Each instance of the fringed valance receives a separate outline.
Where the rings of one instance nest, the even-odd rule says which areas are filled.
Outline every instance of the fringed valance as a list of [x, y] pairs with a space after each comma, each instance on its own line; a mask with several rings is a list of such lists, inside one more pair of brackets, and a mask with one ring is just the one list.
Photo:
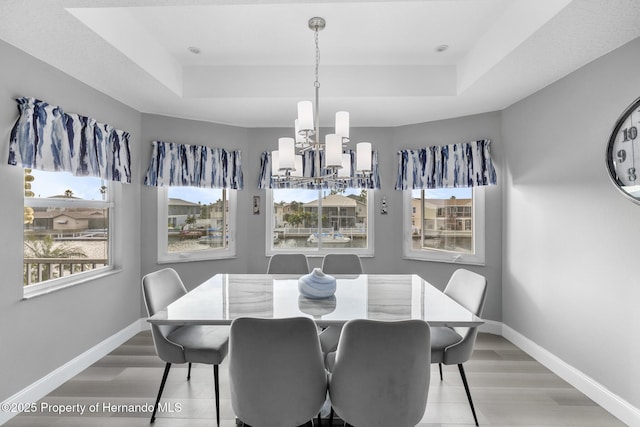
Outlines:
[[[321, 189], [344, 188], [343, 183], [337, 183], [334, 181], [326, 180], [319, 184], [311, 180], [300, 181], [290, 180], [284, 181], [272, 176], [271, 163], [271, 152], [264, 151], [261, 157], [260, 173], [258, 187], [262, 189], [270, 188], [275, 189], [295, 188], [308, 189]], [[380, 180], [378, 168], [378, 151], [372, 150], [372, 170], [371, 174], [364, 176], [357, 176], [350, 178], [346, 178], [346, 188], [375, 189], [380, 189]], [[303, 176], [308, 177], [319, 176], [316, 172], [316, 160], [315, 162], [316, 151], [310, 150], [305, 152], [302, 158], [303, 162]], [[351, 150], [347, 151], [351, 158], [351, 170], [354, 171], [356, 166], [355, 161], [355, 153]], [[324, 152], [320, 152], [320, 164], [324, 164]], [[330, 172], [323, 168], [319, 175], [324, 175]]]
[[152, 141], [152, 155], [145, 179], [145, 184], [152, 186], [189, 186], [211, 188], [243, 189], [243, 176], [241, 166], [241, 151], [227, 151], [223, 149], [196, 145], [181, 144], [157, 141]]
[[428, 189], [495, 185], [497, 181], [496, 174], [490, 154], [490, 140], [479, 140], [466, 143], [461, 143], [442, 146], [431, 146], [426, 148], [414, 150], [402, 150], [398, 152], [398, 172], [395, 190], [416, 189]]
[[21, 97], [17, 99], [19, 116], [11, 131], [8, 164], [48, 171], [66, 171], [78, 176], [93, 176], [108, 180], [131, 183], [131, 165], [128, 133], [103, 123], [99, 123], [95, 119], [71, 113], [64, 113], [61, 108], [37, 99]]

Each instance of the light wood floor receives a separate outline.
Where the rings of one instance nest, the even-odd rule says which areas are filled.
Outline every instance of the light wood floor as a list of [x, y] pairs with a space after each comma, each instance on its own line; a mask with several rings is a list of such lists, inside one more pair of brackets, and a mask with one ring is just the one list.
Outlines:
[[[599, 406], [504, 339], [490, 334], [479, 334], [472, 360], [464, 365], [481, 426], [513, 426], [526, 427], [561, 426], [600, 427], [625, 425]], [[38, 410], [37, 414], [21, 414], [4, 425], [13, 427], [64, 426], [148, 426], [150, 413], [144, 411], [131, 413], [119, 408], [107, 409], [113, 405], [153, 405], [161, 378], [164, 365], [155, 354], [150, 333], [142, 332], [41, 400], [37, 405], [82, 405], [98, 407], [97, 412], [80, 415], [75, 408], [69, 408], [74, 412], [60, 416]], [[173, 365], [162, 399], [173, 412], [160, 413], [154, 425], [158, 427], [186, 427], [215, 426], [215, 411], [213, 401], [213, 372], [210, 366], [194, 365], [191, 381], [186, 381], [186, 367]], [[440, 382], [434, 365], [426, 413], [419, 427], [457, 427], [474, 425], [457, 367], [444, 367], [444, 381]], [[227, 366], [224, 362], [220, 368], [221, 408], [222, 427], [236, 426], [229, 396]]]

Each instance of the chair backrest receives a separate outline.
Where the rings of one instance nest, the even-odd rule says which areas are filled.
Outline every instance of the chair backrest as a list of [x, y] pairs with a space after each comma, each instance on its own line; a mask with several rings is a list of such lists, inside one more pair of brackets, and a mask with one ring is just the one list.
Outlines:
[[[479, 317], [482, 315], [486, 299], [487, 287], [487, 281], [485, 277], [481, 275], [465, 269], [457, 269], [452, 275], [444, 291], [445, 294]], [[468, 328], [462, 327], [453, 328], [463, 338], [457, 345], [445, 349], [444, 360], [444, 364], [456, 364], [463, 363], [470, 359], [477, 335], [478, 329], [477, 327]]]
[[151, 316], [167, 307], [168, 305], [187, 293], [187, 291], [182, 281], [176, 271], [171, 268], [164, 269], [150, 273], [143, 277], [142, 282], [144, 300], [148, 315]]
[[349, 321], [344, 325], [336, 354], [329, 387], [332, 405], [337, 414], [350, 425], [373, 427], [399, 426], [404, 427], [414, 426], [419, 423], [425, 412], [430, 379], [430, 329], [426, 322], [418, 320], [387, 322], [360, 319]]
[[[151, 316], [167, 307], [168, 305], [187, 293], [185, 286], [176, 271], [170, 268], [167, 268], [145, 275], [142, 280], [142, 291], [146, 309], [149, 316]], [[174, 363], [185, 363], [183, 348], [165, 339], [169, 334], [179, 326], [163, 325], [151, 325], [152, 335], [157, 354], [163, 361]]]
[[324, 273], [331, 274], [362, 274], [363, 270], [360, 258], [357, 254], [328, 254], [324, 256], [321, 269]]
[[240, 318], [234, 320], [231, 325], [229, 347], [229, 377], [232, 407], [237, 417], [248, 425], [266, 427], [296, 426], [306, 423], [317, 415], [325, 401], [327, 386], [327, 380], [315, 324], [310, 318], [297, 317], [277, 319]]
[[309, 274], [309, 264], [306, 255], [302, 254], [274, 254], [270, 259], [267, 271], [268, 274]]
[[445, 294], [478, 316], [481, 316], [486, 298], [487, 282], [485, 277], [481, 275], [465, 269], [458, 269], [452, 274], [444, 291]]

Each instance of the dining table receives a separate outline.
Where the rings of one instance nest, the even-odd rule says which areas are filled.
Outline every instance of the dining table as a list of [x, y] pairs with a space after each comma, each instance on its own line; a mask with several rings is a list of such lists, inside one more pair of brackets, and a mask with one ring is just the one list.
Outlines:
[[241, 274], [216, 274], [147, 319], [151, 324], [176, 325], [229, 325], [234, 319], [242, 317], [281, 318], [302, 316], [312, 318], [319, 327], [341, 325], [352, 319], [368, 319], [384, 321], [396, 321], [412, 319], [424, 320], [431, 326], [472, 327], [481, 325], [483, 320], [449, 297], [437, 288], [416, 274], [381, 274], [335, 275], [336, 289], [332, 296], [324, 298], [309, 298], [300, 293], [298, 285], [299, 275]]

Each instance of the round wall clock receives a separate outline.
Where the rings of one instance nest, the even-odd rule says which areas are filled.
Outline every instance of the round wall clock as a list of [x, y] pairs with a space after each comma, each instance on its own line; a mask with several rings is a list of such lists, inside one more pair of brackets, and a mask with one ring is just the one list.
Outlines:
[[640, 122], [640, 98], [638, 98], [623, 112], [617, 120], [610, 136], [606, 152], [606, 159], [608, 171], [611, 178], [616, 187], [629, 198], [637, 203], [640, 203], [640, 140], [639, 136]]

